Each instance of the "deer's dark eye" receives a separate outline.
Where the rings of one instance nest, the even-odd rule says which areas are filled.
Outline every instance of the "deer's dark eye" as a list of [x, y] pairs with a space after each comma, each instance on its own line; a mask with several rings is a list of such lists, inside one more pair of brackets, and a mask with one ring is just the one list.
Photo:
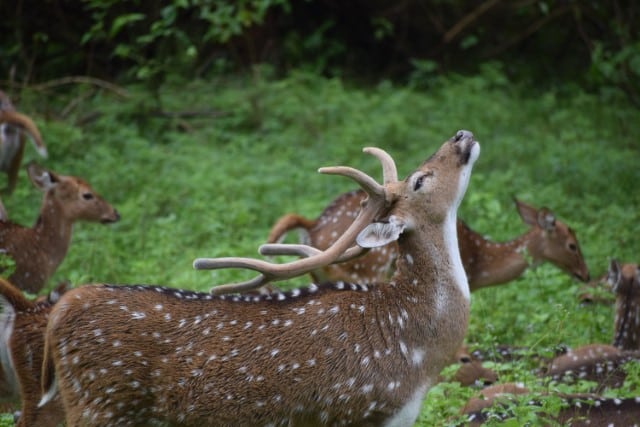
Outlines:
[[421, 188], [424, 182], [425, 178], [430, 177], [431, 177], [435, 174], [431, 171], [430, 171], [423, 174], [417, 178], [416, 179], [414, 183], [414, 187], [413, 190], [416, 191]]
[[578, 249], [577, 248], [576, 244], [572, 243], [569, 243], [568, 246], [569, 249], [574, 252]]
[[459, 360], [460, 363], [467, 364], [471, 362], [471, 361], [470, 357], [466, 356], [461, 356]]
[[83, 197], [84, 200], [92, 200], [94, 197], [95, 196], [91, 193], [83, 193], [82, 197]]

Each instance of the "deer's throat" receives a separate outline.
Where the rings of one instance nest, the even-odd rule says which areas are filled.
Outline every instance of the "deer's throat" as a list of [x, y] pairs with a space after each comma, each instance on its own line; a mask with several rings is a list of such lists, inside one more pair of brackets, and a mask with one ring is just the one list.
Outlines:
[[470, 295], [467, 277], [461, 259], [458, 243], [456, 227], [456, 217], [455, 212], [446, 217], [444, 223], [436, 225], [431, 224], [401, 236], [397, 266], [396, 277], [408, 277], [412, 285], [417, 285], [427, 292], [433, 292], [432, 288], [436, 286], [439, 293], [460, 294], [468, 303]]

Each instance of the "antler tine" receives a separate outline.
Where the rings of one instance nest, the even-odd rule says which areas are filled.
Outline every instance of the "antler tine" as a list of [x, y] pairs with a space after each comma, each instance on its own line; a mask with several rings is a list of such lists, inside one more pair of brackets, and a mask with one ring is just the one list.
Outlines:
[[319, 169], [318, 172], [325, 174], [342, 175], [350, 178], [357, 182], [371, 197], [372, 194], [379, 195], [385, 195], [384, 187], [381, 185], [368, 175], [357, 169], [345, 166], [337, 166], [335, 167], [324, 167]]
[[398, 180], [397, 168], [393, 159], [387, 152], [379, 148], [375, 147], [364, 147], [363, 152], [374, 155], [381, 162], [383, 170], [383, 182], [385, 185], [391, 183], [397, 182]]
[[[390, 202], [392, 195], [387, 193], [385, 186], [381, 185], [368, 175], [354, 168], [340, 166], [319, 169], [320, 173], [343, 175], [355, 180], [366, 191], [369, 196], [363, 203], [362, 207], [354, 221], [335, 243], [324, 251], [317, 253], [309, 250], [297, 251], [296, 255], [310, 254], [312, 256], [281, 264], [273, 264], [265, 261], [249, 258], [200, 258], [195, 260], [193, 264], [195, 269], [241, 268], [257, 271], [261, 274], [257, 277], [248, 281], [223, 285], [212, 288], [211, 292], [215, 294], [241, 292], [253, 289], [273, 281], [283, 280], [302, 275], [323, 266], [336, 262], [341, 262], [361, 254], [363, 250], [353, 247], [357, 236], [364, 227], [373, 221]], [[390, 156], [381, 150], [365, 150], [375, 155], [383, 164], [385, 179], [396, 169], [391, 161], [392, 166], [390, 171], [389, 160]]]

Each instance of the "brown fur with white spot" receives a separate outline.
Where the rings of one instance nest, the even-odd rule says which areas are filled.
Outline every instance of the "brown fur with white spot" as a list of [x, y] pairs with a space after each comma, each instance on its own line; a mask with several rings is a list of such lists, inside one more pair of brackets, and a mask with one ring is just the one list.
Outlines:
[[614, 336], [613, 345], [618, 348], [624, 350], [640, 350], [640, 269], [637, 264], [628, 263], [622, 264], [615, 260], [611, 260], [608, 273], [608, 282], [616, 296], [614, 330]]
[[550, 362], [544, 375], [550, 377], [556, 381], [571, 382], [578, 380], [587, 380], [597, 383], [592, 392], [598, 393], [607, 388], [617, 388], [622, 386], [626, 377], [626, 372], [622, 365], [627, 363], [640, 361], [640, 351], [623, 351], [611, 345], [599, 344], [589, 344], [570, 350], [565, 354], [556, 357]]
[[[516, 207], [523, 221], [531, 227], [527, 232], [509, 242], [497, 243], [488, 240], [459, 220], [457, 224], [458, 241], [462, 260], [468, 279], [471, 291], [512, 281], [519, 277], [530, 265], [548, 261], [581, 281], [589, 280], [589, 273], [581, 252], [575, 233], [564, 223], [556, 219], [552, 212], [545, 208], [536, 209], [515, 199]], [[276, 221], [267, 238], [268, 243], [282, 241], [288, 231], [299, 230], [302, 242], [323, 250], [334, 242], [355, 218], [365, 194], [361, 191], [352, 191], [338, 197], [313, 221], [294, 213], [287, 214]], [[344, 263], [329, 265], [312, 273], [316, 281], [330, 280], [334, 281], [341, 280], [362, 283], [373, 283], [390, 277], [397, 254], [397, 244], [392, 243], [380, 248], [375, 248], [361, 257]]]
[[38, 293], [43, 287], [65, 257], [70, 244], [73, 224], [77, 221], [88, 221], [106, 223], [116, 222], [119, 218], [118, 212], [95, 192], [88, 183], [78, 177], [58, 175], [35, 164], [30, 164], [27, 169], [32, 183], [44, 193], [39, 216], [33, 227], [25, 227], [9, 221], [0, 221], [0, 250], [15, 261], [15, 269], [8, 279], [14, 285], [31, 293]]
[[[30, 136], [39, 154], [44, 157], [47, 157], [47, 151], [39, 131], [32, 119], [25, 115], [18, 113], [8, 97], [4, 92], [0, 91], [0, 171], [7, 174], [7, 187], [4, 191], [10, 194], [15, 188], [26, 142], [25, 133]], [[7, 219], [5, 211], [4, 216], [0, 215], [0, 219]]]
[[[640, 426], [640, 398], [605, 398], [592, 394], [560, 394], [565, 406], [559, 412], [556, 417], [546, 413], [544, 418], [550, 418], [562, 425], [598, 427], [627, 427]], [[506, 419], [511, 416], [505, 405], [517, 395], [529, 394], [529, 390], [522, 386], [511, 383], [505, 383], [488, 387], [480, 391], [478, 397], [472, 397], [461, 410], [461, 414], [467, 415], [464, 426], [479, 426], [490, 419], [494, 420]], [[536, 399], [532, 399], [528, 405], [540, 406]], [[493, 415], [489, 416], [486, 410], [492, 408]]]
[[28, 300], [19, 289], [0, 278], [0, 336], [2, 341], [0, 345], [0, 401], [13, 404], [20, 402], [20, 414], [16, 427], [36, 426], [41, 427], [56, 426], [64, 420], [63, 406], [57, 397], [41, 408], [36, 408], [41, 392], [41, 374], [44, 352], [44, 334], [49, 313], [52, 306], [67, 289], [65, 285], [59, 286], [44, 298], [39, 298], [34, 301]]
[[400, 255], [396, 272], [388, 282], [372, 286], [338, 283], [315, 286], [267, 295], [215, 295], [144, 286], [86, 285], [66, 293], [52, 311], [46, 334], [44, 385], [50, 391], [54, 376], [65, 408], [68, 427], [162, 425], [180, 426], [331, 425], [411, 425], [417, 418], [425, 392], [435, 383], [442, 368], [453, 358], [465, 335], [469, 309], [468, 287], [457, 249], [455, 227], [456, 211], [465, 191], [473, 164], [480, 151], [470, 132], [460, 131], [404, 181], [386, 182], [384, 199], [389, 202], [379, 215], [389, 222], [370, 224], [359, 234], [358, 243], [366, 245], [385, 244], [389, 238], [399, 238]]

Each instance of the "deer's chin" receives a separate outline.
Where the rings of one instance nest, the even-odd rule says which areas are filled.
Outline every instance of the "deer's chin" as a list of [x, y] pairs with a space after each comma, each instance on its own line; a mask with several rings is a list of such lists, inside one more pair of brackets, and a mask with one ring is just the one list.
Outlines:
[[580, 273], [573, 273], [573, 277], [577, 280], [581, 281], [582, 282], [588, 282], [590, 279], [589, 273], [585, 276]]
[[120, 217], [118, 216], [114, 218], [105, 218], [100, 221], [101, 224], [109, 224], [114, 223], [119, 221]]

